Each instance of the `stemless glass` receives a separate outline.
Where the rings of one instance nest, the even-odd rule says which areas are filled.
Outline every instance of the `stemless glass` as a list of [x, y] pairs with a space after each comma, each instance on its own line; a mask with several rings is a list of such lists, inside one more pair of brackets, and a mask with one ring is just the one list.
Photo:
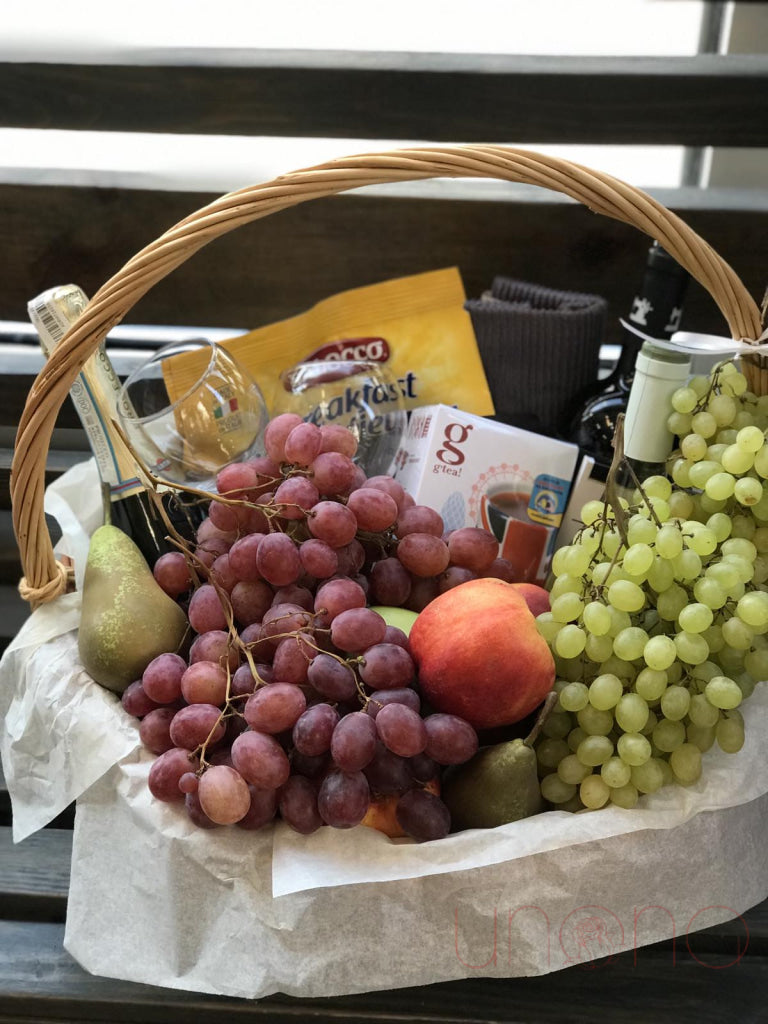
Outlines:
[[358, 449], [354, 459], [369, 477], [388, 473], [397, 453], [407, 420], [402, 391], [396, 377], [380, 362], [361, 360], [304, 361], [282, 373], [272, 409], [273, 416], [290, 411], [317, 425], [336, 424], [348, 428], [357, 439]]
[[206, 339], [193, 339], [164, 346], [128, 376], [118, 397], [118, 415], [122, 428], [136, 452], [154, 474], [172, 484], [210, 489], [217, 473], [225, 465], [263, 452], [263, 434], [268, 418], [267, 407], [259, 386], [246, 369], [222, 347]]

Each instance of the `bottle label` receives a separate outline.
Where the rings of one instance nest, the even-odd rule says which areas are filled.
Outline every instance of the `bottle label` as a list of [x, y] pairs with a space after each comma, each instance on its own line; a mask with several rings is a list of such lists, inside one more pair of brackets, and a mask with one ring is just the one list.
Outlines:
[[[70, 394], [86, 433], [97, 464], [100, 477], [109, 487], [112, 501], [143, 490], [143, 486], [136, 474], [133, 458], [112, 426], [110, 421], [116, 417], [116, 401], [120, 388], [120, 381], [102, 345], [86, 363], [71, 388]], [[29, 302], [28, 307], [29, 316], [39, 335], [42, 349], [48, 357], [86, 306], [87, 298], [76, 285], [69, 285], [47, 291]]]

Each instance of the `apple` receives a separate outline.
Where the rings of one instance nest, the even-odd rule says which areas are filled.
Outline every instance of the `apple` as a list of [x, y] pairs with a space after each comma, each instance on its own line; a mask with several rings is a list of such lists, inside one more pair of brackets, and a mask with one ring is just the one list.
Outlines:
[[413, 625], [417, 618], [417, 613], [404, 608], [391, 606], [377, 606], [372, 606], [372, 610], [376, 612], [383, 617], [387, 625], [393, 626], [400, 629], [408, 636]]
[[531, 583], [524, 582], [512, 584], [525, 599], [531, 611], [534, 616], [550, 611], [551, 606], [550, 601], [550, 594], [545, 588]]
[[420, 690], [435, 710], [460, 716], [479, 730], [517, 723], [538, 706], [552, 688], [555, 680], [555, 664], [547, 643], [538, 630], [535, 618], [524, 596], [516, 586], [494, 578], [481, 578], [464, 583], [435, 598], [418, 616], [409, 636], [410, 649], [417, 666]]

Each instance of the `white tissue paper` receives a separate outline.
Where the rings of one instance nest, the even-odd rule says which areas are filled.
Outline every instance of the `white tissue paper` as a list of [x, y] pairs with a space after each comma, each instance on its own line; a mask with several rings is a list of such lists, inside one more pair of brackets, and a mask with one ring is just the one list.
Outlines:
[[[302, 837], [280, 822], [254, 833], [233, 827], [204, 830], [192, 826], [183, 808], [154, 801], [146, 786], [152, 758], [140, 745], [135, 721], [123, 711], [118, 699], [92, 682], [77, 661], [78, 594], [70, 594], [34, 612], [0, 662], [0, 752], [14, 809], [14, 839], [19, 842], [77, 799], [65, 948], [88, 970], [99, 975], [181, 989], [253, 998], [275, 993], [314, 997], [417, 985], [475, 976], [501, 977], [543, 974], [675, 936], [681, 939], [718, 922], [736, 918], [768, 895], [768, 759], [768, 684], [761, 682], [743, 708], [747, 740], [739, 754], [706, 753], [702, 779], [693, 787], [666, 787], [629, 811], [614, 807], [577, 814], [549, 812], [493, 830], [472, 830], [426, 844], [390, 839], [363, 826], [343, 831], [326, 828]], [[92, 506], [96, 476], [92, 466], [71, 471], [49, 489], [61, 515], [78, 520], [63, 549], [81, 561], [84, 541], [93, 527], [79, 509]]]

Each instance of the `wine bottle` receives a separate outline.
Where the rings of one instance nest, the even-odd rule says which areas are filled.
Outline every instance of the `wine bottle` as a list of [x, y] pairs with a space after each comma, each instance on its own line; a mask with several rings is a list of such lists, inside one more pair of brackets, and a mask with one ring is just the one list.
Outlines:
[[[101, 479], [105, 521], [125, 532], [141, 550], [149, 565], [153, 565], [160, 554], [176, 549], [168, 540], [168, 529], [152, 497], [137, 475], [133, 457], [113, 425], [116, 414], [116, 400], [122, 384], [102, 344], [85, 363], [70, 390], [70, 396], [85, 430]], [[38, 333], [43, 351], [48, 357], [87, 305], [88, 299], [78, 286], [71, 284], [48, 290], [28, 302], [28, 315]], [[182, 503], [172, 491], [163, 491], [161, 499], [174, 528], [190, 541], [204, 514], [202, 508]]]
[[[619, 413], [626, 413], [634, 377], [637, 358], [646, 337], [668, 340], [679, 327], [689, 274], [655, 241], [649, 250], [644, 274], [627, 319], [620, 356], [614, 369], [579, 406], [566, 433], [567, 439], [577, 444], [582, 452], [596, 460], [592, 476], [604, 481], [613, 456], [613, 438]], [[629, 327], [638, 330], [636, 335]]]

